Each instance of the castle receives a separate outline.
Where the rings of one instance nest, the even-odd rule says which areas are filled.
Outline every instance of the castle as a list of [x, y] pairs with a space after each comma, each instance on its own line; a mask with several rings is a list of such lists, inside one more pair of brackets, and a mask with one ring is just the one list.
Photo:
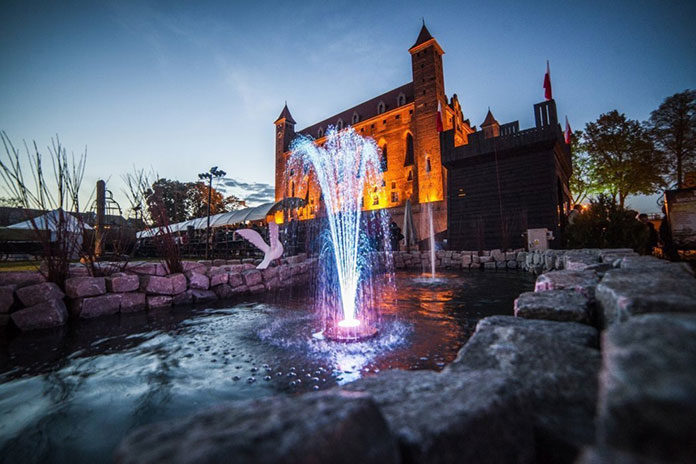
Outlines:
[[[275, 122], [276, 137], [275, 154], [275, 201], [293, 197], [305, 198], [307, 204], [297, 212], [297, 220], [312, 219], [317, 214], [320, 190], [311, 173], [294, 172], [288, 165], [290, 143], [299, 134], [311, 136], [319, 146], [324, 143], [327, 127], [332, 126], [339, 130], [350, 125], [359, 134], [373, 138], [381, 149], [383, 176], [382, 185], [366, 186], [362, 204], [365, 211], [388, 208], [392, 219], [402, 225], [405, 200], [410, 200], [418, 237], [424, 238], [430, 235], [423, 205], [428, 204], [433, 218], [435, 234], [448, 230], [448, 206], [464, 187], [449, 182], [447, 169], [443, 165], [442, 141], [447, 140], [447, 150], [469, 145], [469, 137], [494, 138], [509, 135], [516, 122], [501, 126], [489, 112], [478, 133], [464, 117], [456, 93], [449, 100], [445, 94], [442, 61], [443, 49], [423, 24], [416, 41], [408, 50], [411, 56], [412, 81], [362, 103], [300, 130], [295, 130], [295, 122], [286, 104]], [[558, 215], [569, 207], [568, 179], [570, 175], [569, 169], [562, 169], [563, 174], [558, 177], [560, 193], [555, 193], [553, 205], [562, 205], [552, 224], [559, 223]], [[552, 119], [554, 140], [564, 138], [557, 123], [554, 104]], [[550, 228], [551, 224], [535, 225]], [[514, 189], [505, 194], [515, 195]], [[454, 191], [453, 195], [448, 196], [448, 190]], [[552, 189], [556, 192], [555, 178]]]

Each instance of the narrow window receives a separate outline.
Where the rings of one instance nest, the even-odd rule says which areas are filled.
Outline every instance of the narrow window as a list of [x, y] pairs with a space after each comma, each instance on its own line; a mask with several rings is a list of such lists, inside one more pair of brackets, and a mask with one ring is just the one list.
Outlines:
[[394, 203], [398, 203], [398, 193], [396, 192], [391, 192], [391, 202]]
[[373, 198], [373, 206], [375, 206], [379, 205], [379, 198], [376, 194]]
[[409, 170], [408, 173], [407, 181], [413, 181], [413, 171], [411, 170]]
[[384, 102], [382, 101], [381, 100], [378, 104], [377, 109], [378, 114], [381, 114], [385, 112], [386, 110], [386, 106]]
[[392, 189], [396, 189], [396, 182], [392, 181], [391, 183], [391, 187]]
[[410, 166], [414, 164], [414, 156], [413, 137], [409, 132], [406, 137], [406, 148], [405, 161], [404, 166]]
[[388, 169], [388, 159], [387, 144], [385, 143], [381, 148], [380, 166], [382, 171], [382, 172], [386, 172]]
[[431, 172], [431, 163], [429, 155], [427, 158], [426, 156], [426, 164], [425, 168], [426, 172]]
[[289, 196], [294, 197], [295, 195], [295, 185], [294, 181], [292, 182], [291, 183], [291, 195]]

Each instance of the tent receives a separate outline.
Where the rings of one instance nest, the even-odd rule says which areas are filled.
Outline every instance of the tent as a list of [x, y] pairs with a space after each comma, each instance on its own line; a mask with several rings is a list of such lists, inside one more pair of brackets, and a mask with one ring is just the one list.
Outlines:
[[28, 220], [12, 225], [7, 228], [16, 229], [41, 230], [51, 231], [53, 234], [59, 229], [61, 222], [61, 215], [66, 232], [76, 234], [81, 233], [85, 229], [91, 230], [93, 228], [87, 224], [80, 221], [71, 214], [66, 212], [61, 209], [55, 209], [33, 219]]

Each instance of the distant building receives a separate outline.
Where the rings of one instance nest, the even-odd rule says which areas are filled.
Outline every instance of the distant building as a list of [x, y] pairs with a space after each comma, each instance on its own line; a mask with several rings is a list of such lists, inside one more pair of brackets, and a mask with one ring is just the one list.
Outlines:
[[548, 228], [557, 239], [552, 243], [558, 245], [571, 199], [568, 184], [572, 168], [570, 148], [565, 142], [557, 117], [555, 101], [551, 100], [534, 105], [536, 127], [520, 131], [518, 121], [500, 125], [489, 111], [480, 131], [470, 135], [466, 145], [456, 146], [453, 132], [442, 132], [442, 158], [448, 173], [448, 244], [450, 248], [470, 250], [525, 247], [523, 234], [529, 228]]
[[[476, 163], [483, 165], [489, 161], [484, 146], [515, 139], [519, 133], [516, 122], [500, 126], [490, 111], [478, 132], [464, 117], [456, 93], [450, 98], [445, 95], [442, 61], [443, 50], [424, 25], [411, 49], [412, 81], [300, 130], [295, 130], [296, 123], [286, 104], [275, 122], [275, 201], [290, 197], [307, 199], [307, 206], [299, 211], [298, 220], [311, 219], [317, 215], [320, 189], [311, 172], [294, 172], [288, 165], [290, 143], [299, 134], [310, 135], [319, 146], [324, 143], [327, 129], [331, 126], [341, 129], [351, 125], [358, 134], [373, 138], [381, 149], [383, 157], [384, 183], [365, 186], [362, 205], [365, 211], [387, 208], [397, 224], [402, 225], [405, 201], [410, 199], [418, 236], [423, 239], [429, 235], [428, 214], [423, 206], [428, 203], [432, 206], [435, 234], [444, 239], [444, 233], [449, 227], [450, 248], [459, 248], [472, 242], [457, 234], [469, 234], [472, 226], [468, 221], [475, 219], [487, 229], [486, 243], [492, 244], [501, 239], [501, 234], [492, 235], [494, 213], [499, 210], [499, 198], [486, 195], [480, 211], [473, 213], [466, 210], [474, 200], [461, 202], [460, 191], [475, 192], [471, 182], [476, 182]], [[528, 162], [549, 164], [536, 166], [538, 172], [561, 170], [556, 178], [537, 178], [539, 194], [546, 195], [553, 189], [553, 196], [539, 202], [557, 204], [556, 198], [567, 198], [569, 169], [559, 167], [552, 157], [540, 155], [534, 159], [527, 157]], [[559, 207], [559, 215], [537, 211], [538, 204], [525, 196], [524, 210], [516, 210], [514, 214], [527, 217], [527, 223], [553, 229], [564, 207]], [[501, 186], [505, 185], [504, 197], [525, 193], [515, 190], [520, 183], [511, 180], [529, 174], [529, 167], [522, 166], [517, 174], [502, 172]], [[554, 104], [552, 118], [548, 114], [543, 132], [549, 135], [553, 132], [554, 144], [559, 131]], [[459, 149], [480, 156], [471, 168], [471, 175], [466, 174], [468, 160], [460, 164]], [[442, 146], [437, 124], [439, 106], [447, 145]], [[497, 183], [490, 184], [489, 171], [480, 166], [481, 182], [494, 186], [497, 193]], [[451, 181], [449, 169], [455, 170], [458, 179]], [[442, 162], [446, 151], [449, 157], [448, 165]], [[456, 212], [447, 213], [450, 206], [457, 207]], [[510, 243], [520, 244], [518, 237]], [[559, 152], [568, 149], [558, 145]], [[504, 203], [509, 208], [514, 203]]]

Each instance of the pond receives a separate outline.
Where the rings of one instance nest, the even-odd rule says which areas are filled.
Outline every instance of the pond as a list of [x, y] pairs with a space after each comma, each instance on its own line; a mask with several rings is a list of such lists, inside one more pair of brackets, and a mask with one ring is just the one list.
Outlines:
[[330, 342], [317, 336], [317, 319], [311, 308], [311, 296], [298, 291], [260, 297], [230, 305], [215, 305], [109, 317], [72, 324], [61, 330], [39, 334], [22, 334], [3, 341], [0, 350], [0, 462], [45, 462], [72, 463], [109, 461], [116, 445], [128, 432], [141, 425], [186, 415], [225, 401], [326, 389], [387, 369], [440, 369], [451, 362], [473, 331], [478, 320], [488, 315], [511, 314], [513, 301], [519, 293], [533, 289], [534, 277], [521, 272], [473, 272], [439, 274], [437, 280], [410, 273], [397, 273], [394, 288], [381, 294], [379, 334], [371, 340], [355, 343]]

